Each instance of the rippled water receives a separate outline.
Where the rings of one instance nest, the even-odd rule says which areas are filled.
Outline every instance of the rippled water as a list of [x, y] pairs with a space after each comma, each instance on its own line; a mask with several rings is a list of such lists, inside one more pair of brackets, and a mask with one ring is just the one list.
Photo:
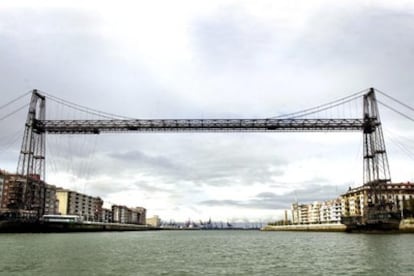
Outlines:
[[42, 234], [0, 234], [0, 275], [302, 275], [414, 275], [414, 234], [395, 234], [389, 235], [369, 234], [323, 233], [297, 232], [219, 231], [158, 231], [156, 232], [116, 232], [94, 233]]

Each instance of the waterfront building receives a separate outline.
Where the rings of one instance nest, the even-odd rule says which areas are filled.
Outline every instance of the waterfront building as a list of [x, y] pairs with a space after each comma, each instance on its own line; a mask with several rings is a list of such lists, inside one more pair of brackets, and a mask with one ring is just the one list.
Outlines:
[[125, 206], [117, 205], [112, 205], [112, 209], [113, 221], [115, 223], [128, 223], [128, 214], [129, 208]]
[[342, 194], [339, 198], [322, 202], [315, 202], [311, 204], [300, 204], [296, 203], [292, 204], [292, 223], [297, 224], [341, 223], [341, 217], [352, 217], [359, 218], [367, 216], [368, 207], [376, 203], [380, 203], [389, 211], [400, 213], [404, 218], [404, 211], [412, 215], [406, 208], [414, 203], [414, 183], [407, 182], [405, 183], [390, 183], [379, 185], [375, 192], [376, 198], [371, 186], [365, 185], [348, 190], [345, 194]]
[[[56, 187], [45, 183], [37, 176], [33, 176], [29, 178], [19, 175], [7, 173], [6, 171], [0, 170], [0, 208], [3, 213], [28, 214], [36, 214], [36, 216], [40, 216], [44, 214], [56, 214], [57, 208]], [[30, 181], [28, 187], [29, 190], [26, 195], [27, 201], [25, 202], [23, 193], [25, 188], [26, 181]]]
[[45, 193], [44, 199], [45, 197], [44, 204], [44, 215], [51, 215], [58, 214], [59, 202], [56, 193], [56, 186], [47, 184], [45, 184], [45, 188], [44, 195]]
[[308, 209], [309, 210], [308, 215], [309, 215], [308, 222], [312, 224], [317, 224], [321, 222], [321, 203], [317, 201], [315, 201], [312, 205], [311, 203]]
[[133, 212], [136, 212], [136, 220], [137, 224], [144, 225], [146, 224], [146, 209], [142, 207], [135, 207], [134, 209], [133, 207]]
[[157, 216], [156, 215], [154, 216], [146, 219], [146, 224], [151, 226], [154, 227], [160, 227], [161, 223], [161, 219]]
[[310, 205], [308, 204], [301, 204], [295, 203], [293, 204], [292, 205], [292, 222], [295, 224], [308, 224], [309, 222]]
[[291, 210], [292, 214], [292, 224], [309, 224], [332, 223], [340, 223], [342, 210], [341, 200], [337, 199], [320, 202], [316, 201], [311, 204], [302, 204], [294, 203]]
[[414, 183], [407, 182], [405, 183], [385, 183], [378, 186], [375, 193], [377, 196], [375, 197], [371, 186], [366, 185], [351, 189], [351, 187], [345, 194], [341, 195], [342, 211], [342, 215], [348, 217], [356, 217], [365, 216], [367, 208], [370, 204], [380, 203], [391, 211], [401, 212], [403, 216], [404, 204], [410, 200], [414, 200]]
[[103, 209], [103, 200], [98, 197], [94, 197], [66, 189], [47, 184], [39, 179], [41, 178], [35, 175], [30, 177], [14, 174], [10, 174], [0, 169], [0, 218], [20, 218], [37, 219], [45, 215], [74, 215], [79, 216], [85, 221], [113, 222], [146, 225], [146, 209], [142, 207], [130, 208], [123, 206], [115, 205], [110, 209]]
[[94, 197], [69, 190], [61, 188], [57, 188], [56, 193], [59, 202], [59, 206], [58, 211], [61, 215], [77, 215], [82, 217], [86, 221], [99, 221], [102, 212], [103, 200], [98, 197]]
[[329, 200], [322, 202], [322, 203], [320, 211], [320, 222], [323, 223], [340, 223], [341, 219], [342, 209], [341, 199], [332, 199], [334, 200]]
[[100, 217], [99, 222], [103, 222], [108, 223], [113, 221], [113, 216], [112, 211], [111, 209], [103, 208], [102, 209]]
[[2, 214], [8, 214], [13, 217], [20, 217], [23, 213], [25, 218], [34, 219], [43, 215], [44, 213], [44, 199], [45, 183], [40, 180], [39, 176], [33, 175], [35, 176], [28, 177], [15, 174], [2, 173], [2, 192], [0, 206]]
[[118, 205], [112, 205], [112, 209], [113, 221], [114, 223], [135, 224], [142, 224], [142, 225], [146, 223], [146, 209], [142, 207], [130, 208], [126, 206]]

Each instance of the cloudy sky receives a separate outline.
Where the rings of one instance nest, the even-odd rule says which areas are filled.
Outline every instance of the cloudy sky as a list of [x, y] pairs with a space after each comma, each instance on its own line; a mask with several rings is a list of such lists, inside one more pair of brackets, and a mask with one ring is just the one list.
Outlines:
[[[301, 110], [337, 99], [373, 86], [410, 105], [414, 105], [414, 36], [414, 4], [410, 1], [223, 1], [36, 1], [36, 6], [31, 5], [32, 1], [12, 1], [0, 3], [0, 106], [34, 88], [78, 104], [107, 112], [135, 118], [265, 118]], [[47, 136], [47, 179], [49, 183], [101, 197], [109, 204], [113, 203], [147, 207], [149, 216], [157, 214], [164, 220], [191, 220], [267, 221], [281, 218], [283, 212], [295, 199], [303, 203], [333, 198], [362, 182], [362, 138], [360, 133], [231, 133], [223, 134], [211, 133], [171, 134], [154, 133], [150, 134], [108, 134], [97, 136]], [[380, 106], [393, 181], [414, 181], [414, 123]], [[28, 96], [0, 110], [0, 167], [15, 172], [27, 108], [5, 119], [6, 115], [28, 103]], [[90, 118], [48, 100], [48, 118]], [[402, 110], [399, 106], [378, 94], [379, 99]], [[329, 116], [350, 111], [344, 108]], [[403, 109], [409, 116], [414, 117], [413, 111]]]

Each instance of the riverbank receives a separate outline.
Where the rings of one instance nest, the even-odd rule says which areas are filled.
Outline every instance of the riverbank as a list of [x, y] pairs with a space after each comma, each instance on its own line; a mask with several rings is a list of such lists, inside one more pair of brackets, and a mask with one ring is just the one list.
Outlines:
[[346, 232], [347, 228], [345, 225], [341, 224], [306, 224], [302, 225], [278, 225], [276, 226], [268, 225], [262, 228], [261, 231], [305, 231], [326, 232]]
[[159, 230], [159, 228], [155, 228], [147, 225], [123, 224], [115, 223], [85, 222], [70, 223], [56, 222], [36, 222], [14, 221], [0, 221], [0, 233], [47, 233], [70, 232], [91, 232], [114, 231], [138, 231]]
[[[342, 224], [308, 224], [306, 225], [280, 225], [276, 226], [268, 225], [262, 228], [261, 231], [296, 231], [331, 232], [350, 232], [346, 225]], [[401, 220], [399, 227], [395, 232], [404, 233], [414, 233], [414, 219], [414, 218]]]

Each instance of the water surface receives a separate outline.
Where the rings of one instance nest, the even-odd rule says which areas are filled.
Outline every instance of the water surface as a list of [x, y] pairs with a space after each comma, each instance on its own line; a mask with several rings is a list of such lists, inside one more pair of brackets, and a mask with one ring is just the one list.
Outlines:
[[361, 234], [294, 232], [224, 231], [157, 231], [153, 232], [115, 232], [48, 234], [0, 234], [0, 275], [301, 275], [414, 275], [414, 236], [410, 234]]

